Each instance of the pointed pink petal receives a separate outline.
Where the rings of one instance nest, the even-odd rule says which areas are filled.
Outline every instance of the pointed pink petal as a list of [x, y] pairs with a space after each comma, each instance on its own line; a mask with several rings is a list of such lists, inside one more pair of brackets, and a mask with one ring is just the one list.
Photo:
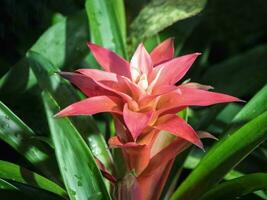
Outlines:
[[131, 134], [134, 140], [138, 139], [137, 138], [148, 125], [149, 122], [152, 116], [152, 112], [146, 112], [144, 113], [140, 112], [136, 112], [129, 110], [128, 106], [126, 103], [123, 110], [123, 117], [126, 125], [130, 131]]
[[75, 85], [84, 93], [89, 97], [94, 96], [104, 95], [113, 96], [118, 96], [130, 104], [134, 105], [136, 102], [132, 100], [132, 98], [126, 93], [130, 93], [130, 92], [126, 90], [129, 90], [128, 86], [122, 81], [120, 79], [123, 77], [116, 77], [119, 79], [115, 82], [116, 81], [97, 81], [92, 77], [86, 76], [82, 74], [65, 72], [60, 72], [60, 75], [69, 80]]
[[121, 110], [120, 108], [121, 104], [122, 104], [120, 99], [115, 97], [109, 96], [95, 96], [72, 104], [59, 112], [59, 113], [56, 114], [56, 117], [74, 116], [79, 115], [91, 115], [102, 112], [112, 112], [116, 113], [121, 114]]
[[139, 178], [153, 175], [159, 167], [165, 164], [166, 164], [173, 159], [180, 153], [190, 146], [190, 143], [189, 143], [182, 139], [178, 138], [177, 139], [161, 151], [151, 158], [149, 163], [145, 170], [138, 176], [141, 177]]
[[172, 134], [183, 139], [188, 141], [194, 144], [202, 149], [203, 147], [203, 145], [197, 134], [192, 127], [188, 124], [181, 118], [174, 114], [167, 114], [169, 115], [165, 115], [159, 118], [156, 125], [154, 125], [155, 128], [161, 130], [167, 131]]
[[173, 58], [174, 56], [174, 43], [173, 38], [168, 38], [170, 39], [167, 39], [161, 43], [156, 47], [153, 50], [150, 54], [154, 65], [155, 66]]
[[155, 88], [159, 87], [163, 85], [173, 85], [181, 79], [187, 72], [199, 54], [200, 53], [192, 53], [194, 54], [190, 54], [175, 58], [162, 64], [161, 64], [154, 68], [154, 75], [156, 80], [153, 81], [156, 83], [153, 83], [154, 87]]
[[[132, 93], [133, 93], [129, 87], [130, 85], [134, 85], [133, 84], [129, 79], [110, 72], [107, 72], [95, 69], [80, 69], [76, 71], [94, 80], [96, 83], [97, 84], [102, 87], [109, 91], [113, 92], [123, 97], [126, 101], [130, 101], [131, 99]], [[134, 92], [134, 94], [139, 94], [140, 92], [139, 93], [136, 89]], [[137, 86], [135, 86], [137, 90], [138, 89], [139, 90]]]
[[219, 139], [217, 138], [208, 132], [204, 131], [197, 131], [198, 135], [201, 139], [203, 138], [207, 138], [217, 140]]
[[99, 84], [89, 77], [87, 77], [81, 74], [76, 73], [64, 72], [63, 72], [58, 73], [62, 76], [66, 79], [67, 79], [77, 87], [86, 95], [89, 97], [104, 95], [110, 95], [108, 96], [116, 95], [115, 93], [111, 92], [105, 88], [101, 87]]
[[101, 172], [103, 176], [113, 183], [116, 183], [117, 181], [117, 179], [108, 171], [104, 165], [99, 159], [95, 158], [96, 163]]
[[131, 72], [133, 77], [133, 70], [136, 70], [143, 73], [144, 74], [149, 75], [152, 70], [153, 67], [151, 58], [149, 54], [146, 50], [143, 44], [141, 42], [138, 47], [133, 56], [130, 63]]
[[173, 112], [177, 112], [176, 108], [177, 109], [189, 106], [207, 106], [216, 104], [220, 103], [233, 102], [240, 102], [241, 100], [235, 97], [228, 95], [220, 93], [212, 92], [198, 89], [188, 88], [179, 85], [178, 89], [165, 95], [162, 95], [161, 98], [158, 103], [157, 108], [158, 109], [160, 113], [171, 111]]
[[111, 81], [118, 82], [118, 79], [116, 74], [114, 73], [104, 71], [96, 69], [77, 69], [79, 70], [75, 70], [78, 72], [93, 79], [97, 81]]
[[131, 78], [130, 68], [129, 65], [128, 61], [124, 60], [124, 59], [113, 52], [107, 49], [95, 44], [88, 42], [88, 47], [89, 47], [98, 63], [108, 72], [112, 72], [125, 77]]
[[190, 82], [188, 83], [182, 84], [183, 87], [191, 88], [195, 89], [208, 90], [215, 89], [213, 87], [209, 85], [205, 85], [194, 82]]

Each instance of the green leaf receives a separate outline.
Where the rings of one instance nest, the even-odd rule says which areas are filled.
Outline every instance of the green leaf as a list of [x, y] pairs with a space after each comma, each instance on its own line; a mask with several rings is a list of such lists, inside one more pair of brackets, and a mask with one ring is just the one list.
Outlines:
[[18, 190], [18, 188], [15, 188], [17, 187], [8, 182], [0, 178], [0, 190], [6, 189], [7, 190]]
[[112, 4], [112, 1], [108, 0], [97, 0], [99, 1], [91, 0], [86, 0], [86, 4], [85, 5], [87, 14], [89, 19], [90, 33], [90, 37], [92, 42], [98, 44], [107, 48], [126, 58], [127, 58], [127, 56], [123, 39], [121, 32], [121, 29], [118, 22], [117, 18], [115, 14], [114, 8]]
[[206, 0], [153, 0], [147, 5], [143, 8], [137, 17], [133, 22], [130, 27], [130, 34], [129, 39], [133, 44], [135, 48], [136, 44], [148, 37], [152, 36], [179, 20], [181, 20], [195, 15], [199, 13], [205, 6]]
[[39, 170], [48, 177], [54, 180], [58, 177], [58, 171], [56, 161], [52, 149], [47, 145], [42, 142], [35, 140], [34, 137], [36, 136], [34, 132], [28, 126], [0, 101], [0, 139], [4, 141], [12, 147], [19, 153], [23, 156]]
[[228, 132], [232, 132], [241, 126], [248, 121], [249, 121], [252, 119], [253, 119], [267, 110], [267, 85], [266, 85], [248, 102], [242, 109], [234, 118], [231, 123], [231, 126]]
[[230, 199], [242, 196], [259, 190], [267, 191], [267, 174], [265, 173], [256, 173], [254, 174], [246, 175], [239, 178], [233, 179], [229, 181], [220, 184], [212, 188], [205, 194], [201, 200], [213, 200]]
[[51, 192], [63, 197], [66, 197], [66, 193], [65, 190], [60, 187], [60, 186], [46, 178], [31, 171], [21, 167], [15, 164], [0, 160], [0, 178], [14, 181], [32, 186], [43, 189], [47, 191]]
[[[49, 60], [58, 68], [71, 68], [79, 62], [85, 55], [89, 53], [86, 43], [88, 39], [89, 33], [87, 24], [88, 24], [86, 16], [84, 10], [70, 17], [68, 17], [50, 27], [46, 32], [44, 32], [34, 45], [30, 49], [39, 53]], [[36, 84], [36, 80], [30, 69], [29, 70], [27, 59], [23, 58], [15, 65], [11, 68], [8, 72], [0, 81], [0, 93], [9, 93], [20, 92], [25, 90]], [[19, 79], [17, 78], [18, 74], [21, 75]]]
[[193, 200], [198, 199], [215, 184], [223, 178], [227, 172], [235, 166], [266, 139], [267, 139], [267, 126], [265, 125], [267, 122], [267, 112], [263, 113], [243, 126], [232, 134], [228, 134], [213, 147], [206, 155], [195, 169], [185, 180], [172, 196], [171, 198], [172, 200], [177, 199], [177, 200], [188, 199]]
[[86, 41], [88, 40], [88, 32], [87, 24], [88, 24], [85, 12], [83, 11], [72, 16], [62, 20], [51, 27], [43, 34], [31, 48], [30, 50], [37, 52], [46, 58], [51, 61], [52, 64], [58, 68], [65, 68], [69, 67], [73, 68], [73, 65], [77, 64], [89, 51], [86, 45]]
[[56, 102], [48, 92], [44, 91], [42, 95], [45, 106], [47, 114], [49, 126], [51, 131], [52, 138], [54, 143], [56, 154], [59, 165], [60, 170], [67, 190], [71, 200], [80, 199], [78, 200], [99, 199], [110, 199], [109, 195], [107, 191], [101, 174], [88, 147], [84, 141], [81, 137], [76, 129], [68, 118], [63, 118], [57, 119], [52, 116], [60, 110]]
[[112, 2], [113, 10], [116, 11], [115, 14], [117, 18], [117, 22], [119, 26], [124, 43], [126, 42], [126, 34], [127, 36], [126, 29], [126, 20], [125, 11], [124, 0], [111, 0]]
[[[29, 68], [27, 58], [23, 58], [20, 60], [13, 66], [11, 68], [0, 80], [0, 94], [11, 94], [15, 92], [17, 92], [21, 93], [30, 88], [36, 83], [36, 79]], [[18, 74], [21, 75], [19, 79], [17, 78]]]
[[[59, 70], [51, 64], [53, 63], [50, 62], [41, 55], [30, 50], [27, 54], [31, 67], [37, 77], [40, 88], [49, 92], [60, 107], [61, 109], [73, 103], [81, 100], [81, 98], [78, 94], [78, 91], [68, 82], [62, 78], [56, 73]], [[107, 169], [112, 170], [112, 158], [105, 141], [103, 135], [99, 131], [95, 123], [95, 122], [91, 116], [85, 117], [71, 117], [71, 120], [89, 146], [95, 157], [96, 157], [104, 164]]]

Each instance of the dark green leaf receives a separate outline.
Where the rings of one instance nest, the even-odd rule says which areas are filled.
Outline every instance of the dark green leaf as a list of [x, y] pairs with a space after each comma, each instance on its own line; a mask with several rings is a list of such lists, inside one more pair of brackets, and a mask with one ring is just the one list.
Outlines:
[[[206, 83], [210, 85], [215, 86], [216, 90], [230, 94], [240, 97], [245, 95], [254, 94], [254, 92], [259, 90], [260, 88], [264, 86], [267, 80], [265, 74], [267, 74], [267, 65], [264, 60], [267, 55], [267, 45], [262, 45], [254, 48], [246, 52], [239, 55], [226, 60], [216, 65], [210, 67], [203, 77], [202, 79], [202, 83]], [[245, 87], [243, 80], [247, 80], [246, 81]]]
[[44, 144], [43, 142], [37, 141], [34, 139], [35, 133], [9, 109], [0, 101], [0, 139], [7, 143], [23, 156], [39, 170], [48, 177], [54, 180], [54, 179], [58, 178], [58, 173], [57, 166], [53, 151], [49, 146]]
[[86, 42], [88, 39], [88, 34], [87, 21], [86, 16], [84, 10], [71, 17], [62, 20], [61, 22], [57, 23], [48, 29], [38, 40], [31, 48], [30, 50], [37, 52], [49, 60], [52, 64], [58, 68], [63, 68], [69, 67], [73, 68], [73, 65], [77, 64], [88, 52]]
[[220, 184], [212, 188], [205, 194], [201, 200], [217, 200], [228, 199], [232, 199], [254, 192], [260, 190], [267, 191], [267, 174], [265, 173], [256, 173], [254, 174], [246, 175], [239, 178], [233, 179], [229, 181]]
[[267, 138], [267, 112], [263, 113], [243, 126], [232, 134], [227, 135], [214, 146], [206, 155], [195, 169], [185, 180], [172, 196], [171, 200], [178, 199], [176, 200], [188, 199], [193, 200], [198, 199], [215, 184], [223, 178], [227, 172], [235, 166]]
[[88, 147], [84, 141], [81, 137], [76, 129], [68, 118], [63, 118], [57, 119], [52, 116], [60, 110], [56, 102], [53, 98], [48, 92], [44, 91], [43, 94], [43, 99], [45, 106], [47, 114], [50, 129], [55, 148], [57, 158], [59, 165], [60, 170], [67, 190], [71, 200], [75, 200], [77, 199], [81, 200], [96, 199], [110, 199], [109, 195], [100, 172]]
[[17, 187], [8, 182], [0, 178], [0, 188], [1, 190], [5, 189], [12, 190], [19, 190], [16, 188]]
[[[57, 74], [58, 69], [55, 67], [46, 59], [41, 55], [33, 51], [29, 51], [27, 55], [29, 59], [31, 67], [35, 74], [38, 80], [41, 89], [46, 90], [51, 94], [61, 109], [73, 103], [81, 100], [80, 96], [78, 95], [78, 91], [74, 89], [72, 85]], [[112, 170], [112, 159], [106, 143], [103, 136], [99, 131], [92, 117], [88, 116], [89, 117], [72, 117], [71, 119], [73, 123], [89, 146], [95, 157], [97, 157], [106, 167], [108, 169]]]
[[56, 194], [63, 197], [66, 197], [66, 193], [65, 190], [60, 187], [60, 186], [46, 178], [33, 172], [14, 164], [9, 162], [3, 161], [0, 160], [0, 178], [10, 180], [17, 182], [22, 183], [39, 188], [43, 189]]

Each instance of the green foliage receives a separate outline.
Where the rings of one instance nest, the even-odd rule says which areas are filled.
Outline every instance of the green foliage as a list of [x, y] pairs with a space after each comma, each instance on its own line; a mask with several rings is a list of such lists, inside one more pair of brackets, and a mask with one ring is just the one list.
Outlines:
[[154, 35], [177, 21], [193, 16], [199, 13], [205, 6], [206, 0], [169, 0], [165, 1], [159, 0], [154, 0], [144, 8], [133, 22], [131, 25], [130, 33], [129, 37], [132, 42], [134, 46], [146, 38]]
[[256, 174], [251, 174], [243, 176], [239, 178], [233, 179], [229, 181], [220, 184], [210, 189], [210, 191], [205, 194], [201, 200], [213, 200], [228, 199], [232, 199], [260, 190], [267, 191], [267, 174], [265, 173], [254, 173]]
[[[253, 115], [257, 106], [261, 107], [263, 105], [258, 103], [267, 101], [265, 93], [266, 91], [266, 87], [264, 87], [239, 113], [233, 121], [232, 126], [235, 127], [234, 131], [230, 131], [215, 145], [208, 152], [201, 160], [199, 164], [191, 174], [187, 178], [172, 196], [172, 199], [185, 199], [190, 197], [191, 200], [200, 198], [211, 186], [215, 184], [223, 178], [229, 170], [230, 170], [235, 166], [253, 150], [267, 139], [267, 130], [265, 125], [267, 122], [267, 111], [263, 109], [260, 113], [261, 108], [258, 109], [257, 115], [250, 119], [241, 116], [248, 116]], [[236, 130], [236, 123], [240, 128]]]
[[[92, 42], [100, 45], [112, 50], [122, 56], [127, 58], [125, 47], [123, 36], [125, 36], [123, 29], [123, 23], [120, 18], [120, 23], [118, 23], [119, 19], [118, 15], [122, 15], [120, 13], [115, 14], [114, 7], [112, 6], [112, 1], [106, 0], [101, 0], [97, 1], [91, 0], [87, 0], [85, 5], [87, 13], [89, 20], [90, 32], [91, 40]], [[119, 11], [116, 10], [116, 12], [121, 12], [123, 8], [119, 8]], [[116, 3], [115, 0], [113, 3]]]
[[25, 184], [46, 190], [66, 198], [66, 194], [65, 190], [53, 182], [39, 175], [19, 166], [15, 165], [15, 164], [4, 161], [0, 161], [0, 178], [3, 179], [10, 180]]
[[55, 146], [55, 150], [61, 173], [67, 190], [70, 198], [74, 200], [77, 199], [81, 200], [94, 199], [110, 199], [109, 195], [104, 184], [102, 177], [89, 148], [81, 137], [79, 133], [69, 119], [65, 118], [57, 119], [52, 116], [59, 111], [59, 107], [53, 98], [48, 92], [44, 91], [42, 95], [46, 110], [48, 120], [53, 142]]

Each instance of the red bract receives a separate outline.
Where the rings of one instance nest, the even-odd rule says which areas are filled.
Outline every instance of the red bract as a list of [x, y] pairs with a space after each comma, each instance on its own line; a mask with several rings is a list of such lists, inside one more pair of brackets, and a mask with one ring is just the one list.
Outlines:
[[[116, 136], [109, 139], [110, 147], [121, 148], [128, 167], [128, 172], [125, 177], [129, 177], [131, 171], [134, 177], [130, 178], [133, 188], [129, 186], [129, 182], [124, 178], [122, 182], [118, 184], [122, 189], [118, 193], [118, 199], [158, 199], [171, 167], [174, 158], [191, 144], [203, 148], [200, 137], [192, 127], [180, 117], [175, 114], [189, 106], [207, 106], [227, 102], [240, 101], [240, 99], [224, 94], [207, 91], [213, 87], [203, 85], [196, 83], [188, 83], [176, 86], [175, 84], [182, 79], [188, 71], [195, 60], [200, 54], [194, 53], [175, 58], [174, 57], [173, 39], [167, 39], [159, 45], [149, 54], [141, 43], [129, 62], [109, 50], [89, 42], [88, 45], [95, 58], [105, 71], [94, 69], [79, 69], [75, 73], [61, 72], [62, 76], [69, 80], [81, 90], [88, 98], [79, 102], [72, 104], [58, 113], [57, 116], [91, 115], [102, 112], [108, 112], [112, 113], [115, 123], [116, 131]], [[133, 195], [131, 191], [136, 191]]]

